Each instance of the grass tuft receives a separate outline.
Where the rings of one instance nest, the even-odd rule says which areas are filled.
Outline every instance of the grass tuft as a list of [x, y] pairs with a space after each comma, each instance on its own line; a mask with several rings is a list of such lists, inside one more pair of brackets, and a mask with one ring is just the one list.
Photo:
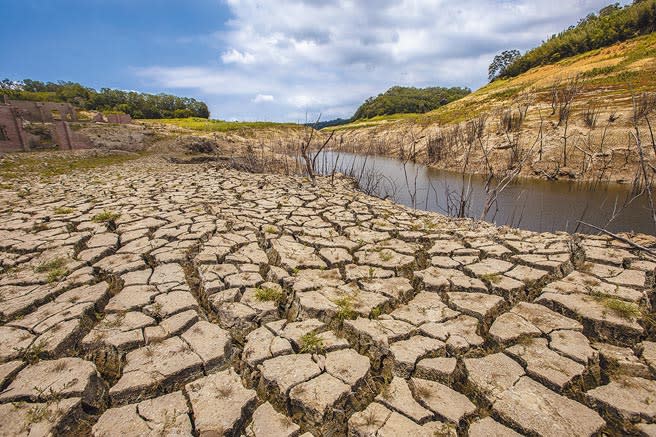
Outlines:
[[92, 217], [92, 221], [98, 223], [102, 223], [111, 222], [116, 220], [120, 217], [120, 213], [113, 212], [113, 211], [106, 210], [102, 212], [97, 214]]
[[341, 321], [349, 319], [354, 319], [357, 317], [357, 313], [354, 308], [354, 302], [352, 297], [348, 296], [344, 296], [337, 299], [333, 302], [338, 306], [338, 310], [337, 317]]
[[300, 351], [303, 353], [319, 353], [323, 351], [324, 347], [323, 341], [316, 332], [311, 332], [302, 336], [300, 340]]
[[281, 302], [284, 300], [284, 293], [280, 290], [273, 288], [265, 287], [257, 288], [255, 292], [255, 296], [258, 301]]
[[74, 209], [69, 207], [58, 207], [54, 209], [54, 214], [57, 215], [65, 215], [70, 214], [74, 212]]
[[500, 274], [496, 273], [492, 273], [490, 274], [486, 274], [482, 275], [479, 277], [482, 281], [487, 282], [494, 284], [498, 284], [501, 280], [502, 279]]

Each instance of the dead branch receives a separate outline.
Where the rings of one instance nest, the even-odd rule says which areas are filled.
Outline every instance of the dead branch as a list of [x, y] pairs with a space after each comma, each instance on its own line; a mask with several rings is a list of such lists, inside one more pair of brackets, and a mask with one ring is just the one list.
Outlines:
[[636, 249], [644, 251], [652, 255], [656, 255], [656, 251], [654, 251], [644, 246], [638, 244], [626, 238], [622, 237], [607, 230], [591, 224], [587, 223], [588, 222], [579, 221], [580, 224], [587, 226], [596, 230], [617, 240], [627, 244], [631, 246]]

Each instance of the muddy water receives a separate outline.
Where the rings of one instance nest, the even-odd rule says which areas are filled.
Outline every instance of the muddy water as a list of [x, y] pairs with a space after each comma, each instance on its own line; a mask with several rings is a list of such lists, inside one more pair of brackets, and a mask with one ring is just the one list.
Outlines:
[[[633, 231], [654, 234], [654, 225], [650, 218], [649, 206], [646, 196], [639, 197], [626, 205], [627, 200], [632, 198], [629, 186], [617, 184], [595, 184], [571, 181], [549, 181], [519, 178], [499, 194], [497, 205], [490, 210], [485, 220], [501, 225], [507, 225], [540, 232], [546, 231], [597, 232], [577, 222], [584, 221], [607, 229], [614, 232]], [[382, 197], [389, 197], [406, 206], [453, 215], [457, 215], [463, 184], [462, 174], [409, 163], [404, 166], [402, 161], [392, 158], [326, 151], [317, 158], [318, 170], [324, 174], [329, 174], [335, 166], [338, 172], [352, 174], [359, 179], [362, 188]], [[470, 192], [465, 215], [469, 217], [480, 218], [486, 201], [485, 178], [473, 175], [464, 178], [465, 193]]]

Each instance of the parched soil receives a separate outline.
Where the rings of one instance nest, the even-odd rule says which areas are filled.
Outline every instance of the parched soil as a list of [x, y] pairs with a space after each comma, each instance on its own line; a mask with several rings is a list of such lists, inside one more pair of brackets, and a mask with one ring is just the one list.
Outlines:
[[21, 435], [384, 436], [497, 435], [586, 436], [596, 434], [654, 434], [656, 426], [656, 346], [652, 311], [656, 258], [604, 237], [528, 232], [413, 210], [357, 192], [347, 178], [318, 178], [316, 184], [300, 177], [245, 173], [208, 164], [175, 165], [152, 155], [116, 165], [40, 178], [14, 179], [1, 190], [0, 206], [0, 435]]

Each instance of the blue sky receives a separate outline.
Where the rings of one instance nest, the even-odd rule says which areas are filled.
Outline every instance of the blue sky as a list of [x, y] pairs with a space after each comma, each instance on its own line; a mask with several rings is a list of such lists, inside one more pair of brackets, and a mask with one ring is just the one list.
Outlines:
[[153, 92], [165, 92], [200, 98], [208, 103], [214, 119], [301, 121], [322, 112], [322, 119], [348, 117], [366, 97], [377, 94], [394, 85], [421, 86], [468, 86], [474, 89], [485, 83], [487, 67], [496, 52], [509, 48], [524, 50], [611, 2], [605, 0], [212, 0], [0, 0], [0, 78], [76, 81], [95, 88], [106, 87]]

